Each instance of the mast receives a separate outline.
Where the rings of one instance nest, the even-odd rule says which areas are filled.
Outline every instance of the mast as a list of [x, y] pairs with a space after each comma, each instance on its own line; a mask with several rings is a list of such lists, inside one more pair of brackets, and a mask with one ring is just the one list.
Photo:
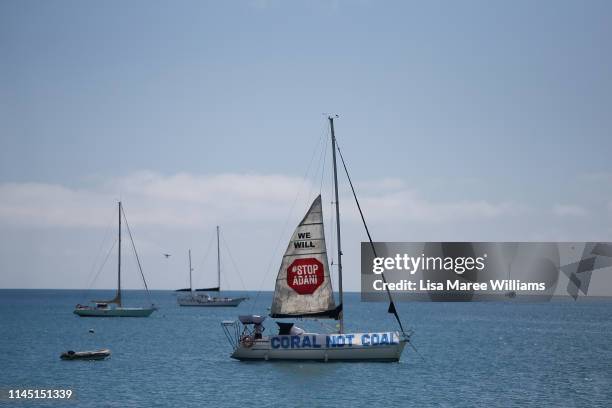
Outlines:
[[121, 224], [122, 208], [122, 204], [120, 200], [118, 203], [118, 289], [116, 298], [118, 306], [121, 306], [121, 246], [122, 248], [121, 241], [121, 235], [122, 229]]
[[[341, 308], [343, 305], [342, 270], [342, 265], [341, 256], [342, 258], [341, 241], [340, 216], [338, 192], [338, 183], [336, 159], [336, 140], [334, 130], [333, 116], [329, 116], [332, 144], [333, 161], [334, 181], [336, 217], [337, 241], [338, 274], [339, 286], [339, 301]], [[339, 332], [343, 334], [344, 330], [343, 312], [341, 310], [339, 317], [340, 328]]]
[[191, 251], [189, 248], [188, 252], [189, 260], [189, 288], [191, 293], [193, 291], [192, 286], [192, 274], [193, 268], [192, 270], [191, 255]]
[[218, 281], [218, 285], [219, 291], [221, 286], [220, 284], [222, 282], [220, 281], [221, 277], [221, 271], [220, 254], [220, 250], [219, 231], [219, 226], [216, 227], [217, 241], [217, 263]]

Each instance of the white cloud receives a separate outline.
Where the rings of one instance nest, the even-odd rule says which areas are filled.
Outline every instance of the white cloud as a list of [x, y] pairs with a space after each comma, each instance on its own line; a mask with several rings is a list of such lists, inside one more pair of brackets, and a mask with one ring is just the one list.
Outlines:
[[[121, 196], [131, 223], [172, 227], [198, 227], [224, 221], [284, 219], [299, 193], [296, 211], [300, 211], [312, 197], [306, 197], [309, 191], [314, 195], [315, 189], [311, 183], [298, 177], [274, 174], [223, 174], [201, 175], [182, 173], [170, 175], [141, 171], [116, 179], [86, 187], [74, 188], [53, 184], [31, 183], [0, 183], [0, 223], [12, 225], [79, 227], [106, 226], [111, 218], [114, 202]], [[483, 200], [466, 200], [445, 202], [428, 200], [417, 192], [406, 188], [405, 183], [398, 179], [383, 179], [378, 181], [359, 182], [360, 198], [368, 219], [374, 221], [406, 221], [427, 223], [469, 218], [477, 219], [519, 214], [526, 209], [514, 203], [493, 203]], [[348, 219], [357, 219], [358, 213], [349, 210], [355, 206], [346, 205]], [[345, 203], [353, 201], [347, 189], [340, 199]]]
[[564, 216], [577, 217], [587, 216], [587, 211], [582, 207], [577, 205], [573, 205], [555, 204], [553, 207], [553, 213], [557, 216], [566, 217]]
[[286, 209], [294, 200], [298, 190], [309, 185], [299, 178], [281, 175], [236, 174], [194, 175], [184, 173], [168, 176], [150, 172], [137, 172], [122, 178], [84, 188], [70, 188], [62, 185], [33, 183], [0, 183], [0, 222], [12, 225], [82, 227], [107, 226], [112, 203], [121, 197], [131, 222], [135, 224], [161, 225], [171, 227], [182, 227], [197, 226], [217, 222], [221, 219], [246, 219], [253, 217], [264, 219], [276, 216], [280, 210], [286, 215]]
[[469, 219], [493, 218], [505, 215], [517, 215], [528, 211], [525, 206], [514, 203], [503, 202], [499, 203], [493, 203], [483, 200], [436, 201], [430, 200], [413, 190], [403, 189], [374, 195], [367, 194], [361, 199], [364, 210], [368, 215], [368, 219], [383, 221], [406, 221], [424, 223], [436, 223], [450, 221], [462, 221]]
[[[204, 258], [216, 224], [220, 226], [239, 265], [246, 287], [253, 289], [273, 289], [275, 272], [289, 235], [318, 191], [319, 181], [312, 183], [299, 177], [275, 174], [199, 174], [181, 173], [169, 175], [143, 171], [106, 181], [89, 181], [81, 187], [40, 183], [0, 183], [0, 259], [0, 266], [6, 273], [0, 274], [0, 287], [82, 287], [88, 284], [87, 267], [109, 249], [114, 236], [116, 217], [116, 200], [121, 197], [134, 232], [137, 247], [152, 288], [174, 288], [185, 284], [186, 248], [192, 248], [200, 283], [209, 285], [211, 266], [205, 263], [213, 258]], [[408, 183], [400, 179], [354, 180], [362, 207], [375, 240], [401, 241], [526, 240], [605, 240], [610, 229], [593, 217], [581, 217], [581, 223], [564, 223], [551, 211], [514, 202], [496, 202], [478, 197], [471, 199], [454, 199], [438, 195], [434, 198], [410, 187]], [[349, 187], [342, 183], [341, 196], [345, 262], [346, 271], [359, 271], [359, 242], [366, 239]], [[242, 284], [226, 260], [225, 289], [242, 289]], [[97, 286], [114, 287], [113, 262], [104, 274]], [[347, 273], [345, 287], [355, 291], [359, 288], [359, 273]], [[333, 216], [328, 193], [323, 196], [326, 223]], [[329, 251], [334, 252], [334, 228], [327, 225]], [[572, 206], [556, 205], [557, 212], [581, 213]], [[127, 272], [135, 280], [126, 283], [127, 287], [139, 287], [138, 274]], [[162, 253], [174, 254], [170, 259], [163, 258]], [[125, 264], [135, 269], [133, 259]]]

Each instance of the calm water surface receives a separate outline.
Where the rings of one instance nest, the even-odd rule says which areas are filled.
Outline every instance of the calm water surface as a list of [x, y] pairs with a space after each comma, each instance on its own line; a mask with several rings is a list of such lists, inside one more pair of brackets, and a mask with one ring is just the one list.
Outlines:
[[[420, 354], [407, 347], [400, 363], [243, 363], [229, 359], [230, 349], [219, 322], [252, 312], [265, 314], [271, 302], [271, 293], [260, 294], [255, 304], [255, 294], [238, 308], [178, 308], [173, 292], [154, 291], [151, 296], [160, 309], [147, 319], [80, 318], [72, 314], [73, 305], [94, 297], [112, 296], [112, 291], [91, 292], [60, 290], [0, 290], [0, 388], [71, 388], [76, 395], [73, 401], [0, 402], [4, 406], [81, 406], [85, 407], [190, 406], [235, 407], [247, 403], [257, 407], [296, 406], [464, 406], [513, 407], [534, 406], [581, 407], [612, 406], [612, 301], [576, 302], [565, 301], [537, 304], [474, 303], [403, 303], [398, 306], [405, 323], [416, 331], [412, 341]], [[384, 304], [360, 302], [359, 294], [347, 294], [345, 307], [347, 331], [386, 331], [396, 327]], [[113, 353], [111, 359], [97, 362], [59, 361], [59, 354], [67, 349], [82, 350], [109, 347]], [[124, 301], [130, 305], [144, 304], [142, 292], [127, 291]], [[318, 323], [298, 324], [307, 328], [322, 330]], [[268, 333], [276, 329], [270, 319], [266, 325]]]

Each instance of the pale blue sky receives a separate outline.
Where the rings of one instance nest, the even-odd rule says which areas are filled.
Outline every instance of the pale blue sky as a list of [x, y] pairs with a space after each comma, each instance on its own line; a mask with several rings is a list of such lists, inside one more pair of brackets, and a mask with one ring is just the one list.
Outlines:
[[[448, 1], [444, 2], [314, 1], [155, 2], [151, 1], [5, 1], [0, 1], [0, 184], [9, 192], [32, 183], [98, 192], [105, 185], [146, 170], [165, 178], [181, 173], [204, 177], [226, 173], [302, 176], [313, 147], [326, 125], [322, 112], [338, 112], [337, 132], [356, 180], [367, 182], [391, 178], [401, 180], [406, 189], [418, 192], [422, 206], [438, 208], [432, 219], [452, 219], [444, 229], [411, 219], [398, 228], [380, 226], [384, 237], [398, 240], [503, 239], [612, 239], [612, 44], [612, 3], [608, 1]], [[21, 256], [32, 258], [24, 269], [28, 278], [3, 273], [0, 286], [37, 286], [41, 266], [62, 266], [67, 258], [53, 260], [47, 252], [28, 256], [19, 247], [69, 245], [74, 236], [98, 236], [97, 227], [70, 227], [55, 221], [46, 227], [12, 220], [20, 200], [48, 200], [47, 195], [22, 191], [3, 215], [2, 270], [14, 270]], [[509, 207], [514, 218], [467, 226], [452, 215], [470, 213], [474, 201]], [[119, 192], [105, 188], [100, 205], [111, 212]], [[279, 231], [266, 238], [265, 265]], [[142, 225], [146, 239], [167, 233]], [[70, 258], [73, 279], [85, 258]], [[194, 237], [209, 234], [209, 222], [203, 222]], [[159, 279], [158, 287], [171, 286], [171, 280]]]

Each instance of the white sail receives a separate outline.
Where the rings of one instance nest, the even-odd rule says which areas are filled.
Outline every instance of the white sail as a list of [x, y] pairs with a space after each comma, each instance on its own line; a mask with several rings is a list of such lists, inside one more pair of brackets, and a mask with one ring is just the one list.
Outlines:
[[328, 263], [324, 231], [321, 198], [320, 194], [314, 201], [306, 214], [294, 232], [282, 260], [281, 266], [277, 277], [275, 291], [270, 316], [275, 317], [324, 317], [337, 318], [341, 310], [341, 304], [337, 309], [335, 305]]

